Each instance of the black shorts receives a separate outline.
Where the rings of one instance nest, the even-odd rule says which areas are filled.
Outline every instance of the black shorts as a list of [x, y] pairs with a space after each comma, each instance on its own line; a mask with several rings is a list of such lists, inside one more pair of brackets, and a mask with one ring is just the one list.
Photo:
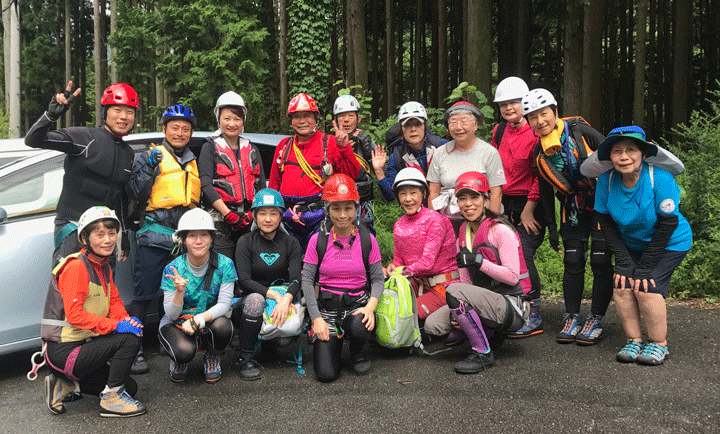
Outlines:
[[[656, 283], [654, 287], [649, 285], [648, 292], [661, 294], [665, 299], [668, 293], [671, 277], [675, 270], [687, 255], [688, 251], [679, 251], [665, 250], [663, 255], [652, 271], [652, 277]], [[630, 255], [636, 266], [639, 262], [643, 253], [628, 249]]]

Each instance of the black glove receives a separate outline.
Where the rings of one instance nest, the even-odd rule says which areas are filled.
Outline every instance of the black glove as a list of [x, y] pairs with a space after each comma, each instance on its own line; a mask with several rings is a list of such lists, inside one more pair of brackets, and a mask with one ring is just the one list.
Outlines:
[[55, 121], [61, 117], [69, 108], [70, 104], [75, 97], [70, 91], [64, 90], [63, 93], [68, 102], [67, 104], [60, 104], [57, 102], [56, 95], [52, 97], [52, 99], [50, 103], [47, 111], [48, 117]]
[[548, 236], [548, 240], [551, 246], [556, 252], [560, 251], [559, 236], [559, 235], [556, 229], [551, 228], [549, 231]]
[[456, 256], [457, 263], [459, 268], [465, 268], [471, 265], [476, 265], [474, 266], [480, 267], [484, 259], [482, 255], [471, 252], [467, 248], [463, 248]]

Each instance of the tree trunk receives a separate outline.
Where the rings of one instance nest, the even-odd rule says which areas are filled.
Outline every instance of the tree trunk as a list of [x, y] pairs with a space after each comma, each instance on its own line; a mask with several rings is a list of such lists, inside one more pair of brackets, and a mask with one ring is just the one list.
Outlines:
[[344, 16], [345, 28], [345, 45], [344, 45], [346, 56], [346, 70], [345, 85], [350, 86], [356, 84], [355, 68], [354, 41], [355, 43], [352, 33], [352, 24], [350, 20], [350, 11], [351, 3], [355, 0], [345, 0]]
[[284, 109], [286, 108], [289, 102], [289, 95], [287, 71], [287, 33], [288, 29], [287, 8], [287, 0], [278, 0], [278, 4], [279, 42], [278, 54], [279, 58], [279, 73], [280, 95], [280, 108], [281, 112], [279, 117], [281, 120], [281, 125], [285, 123]]
[[515, 64], [516, 69], [515, 74], [527, 81], [530, 87], [531, 67], [531, 48], [534, 35], [532, 32], [532, 0], [518, 0], [515, 2], [517, 6], [516, 20], [517, 28], [515, 53], [516, 57]]
[[380, 25], [381, 14], [376, 13], [383, 5], [381, 0], [372, 0], [371, 16], [372, 20], [371, 28], [372, 38], [372, 46], [371, 65], [369, 74], [371, 95], [373, 99], [371, 106], [371, 120], [379, 119], [382, 108], [382, 97], [380, 88], [381, 58], [380, 52], [382, 45]]
[[348, 0], [348, 19], [350, 40], [352, 49], [349, 53], [353, 57], [354, 77], [354, 84], [360, 85], [362, 91], [368, 90], [368, 75], [367, 58], [366, 41], [365, 20], [364, 1], [360, 0]]
[[[603, 90], [602, 75], [603, 71], [602, 52], [603, 20], [604, 0], [594, 0], [585, 6], [584, 17], [583, 40], [582, 69], [581, 110], [575, 113], [580, 114], [591, 124], [600, 129], [603, 97]], [[575, 59], [574, 63], [577, 67], [580, 59]]]
[[5, 109], [7, 112], [10, 98], [9, 94], [10, 84], [10, 77], [11, 73], [10, 66], [11, 65], [10, 58], [10, 12], [9, 8], [12, 0], [2, 0], [2, 17], [4, 33], [3, 36], [3, 53], [4, 75], [4, 93]]
[[[114, 45], [110, 47], [110, 80], [112, 83], [116, 83], [120, 81], [115, 60], [117, 49]], [[110, 0], [110, 35], [114, 35], [117, 31], [117, 0]]]
[[394, 81], [394, 49], [393, 16], [393, 0], [385, 0], [385, 100], [383, 117], [386, 118], [393, 114], [395, 108]]
[[10, 16], [10, 70], [9, 93], [9, 102], [6, 107], [9, 113], [9, 137], [14, 138], [23, 137], [20, 130], [21, 124], [21, 61], [20, 57], [21, 43], [19, 8], [18, 2], [13, 2], [9, 8]]
[[635, 68], [633, 116], [633, 124], [644, 127], [645, 89], [646, 48], [647, 32], [647, 19], [649, 11], [649, 0], [638, 0], [636, 20], [635, 62]]
[[447, 5], [445, 0], [438, 0], [438, 42], [437, 46], [438, 60], [438, 75], [437, 79], [438, 85], [437, 102], [437, 107], [442, 107], [444, 99], [448, 91], [448, 74], [449, 76], [447, 45], [448, 47], [447, 10]]
[[101, 103], [102, 76], [101, 61], [102, 57], [101, 32], [100, 6], [99, 1], [95, 1], [93, 5], [94, 40], [94, 48], [93, 52], [94, 68], [95, 77], [94, 81], [95, 93], [95, 125], [101, 125], [102, 120], [101, 115]]
[[417, 101], [421, 100], [421, 68], [425, 67], [421, 59], [422, 55], [422, 51], [421, 47], [422, 43], [422, 32], [421, 30], [423, 26], [422, 14], [423, 0], [416, 0], [415, 8], [415, 22], [414, 26], [415, 30], [414, 37], [414, 56], [412, 56], [413, 62], [413, 99]]
[[491, 33], [492, 23], [492, 4], [490, 0], [467, 0], [466, 31], [465, 51], [463, 55], [465, 59], [464, 80], [474, 85], [489, 98], [491, 86], [492, 50], [492, 37]]
[[[675, 19], [673, 53], [674, 52], [673, 74], [672, 97], [672, 110], [671, 125], [674, 129], [681, 123], [687, 122], [689, 113], [688, 100], [688, 93], [690, 80], [691, 44], [692, 2], [686, 1], [675, 1]], [[673, 141], [677, 142], [682, 137], [673, 132]]]
[[567, 10], [568, 16], [565, 27], [565, 41], [563, 56], [563, 86], [562, 113], [566, 116], [575, 116], [581, 114], [581, 110], [583, 82], [581, 63], [581, 59], [583, 59], [583, 6], [578, 0], [569, 0], [567, 3]]
[[[64, 19], [65, 29], [64, 33], [65, 65], [65, 83], [69, 82], [72, 78], [72, 40], [73, 40], [72, 36], [71, 15], [70, 0], [64, 0], [64, 12], [65, 16]], [[65, 123], [65, 127], [69, 127], [73, 125], [72, 115], [73, 111], [71, 105], [71, 109], [67, 111], [64, 117]], [[81, 83], [75, 83], [75, 86], [79, 86]]]

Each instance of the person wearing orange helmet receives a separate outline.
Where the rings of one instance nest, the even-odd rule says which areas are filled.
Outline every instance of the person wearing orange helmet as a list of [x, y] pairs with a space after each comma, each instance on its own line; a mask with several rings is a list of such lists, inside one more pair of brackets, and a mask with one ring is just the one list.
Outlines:
[[458, 252], [456, 258], [460, 273], [461, 283], [453, 283], [448, 286], [446, 292], [447, 305], [426, 320], [425, 329], [427, 334], [438, 335], [461, 332], [470, 340], [471, 350], [466, 358], [455, 365], [455, 371], [460, 374], [474, 374], [489, 368], [495, 363], [492, 347], [499, 347], [507, 334], [519, 330], [525, 323], [530, 313], [530, 304], [522, 298], [530, 291], [531, 285], [518, 233], [507, 219], [487, 208], [491, 195], [491, 188], [487, 177], [478, 171], [465, 172], [457, 178], [454, 193], [463, 219], [458, 240]]
[[320, 113], [314, 99], [304, 93], [298, 93], [289, 103], [287, 113], [294, 135], [284, 140], [277, 146], [273, 160], [268, 187], [280, 192], [289, 211], [284, 214], [283, 218], [289, 230], [300, 242], [303, 248], [307, 246], [308, 238], [317, 228], [324, 215], [320, 202], [324, 181], [335, 173], [343, 173], [354, 179], [358, 177], [360, 165], [349, 143], [348, 135], [337, 126], [337, 122], [333, 121], [335, 132], [334, 136], [326, 134], [317, 130], [317, 121]]
[[[126, 229], [125, 218], [129, 198], [124, 194], [125, 186], [129, 179], [135, 152], [121, 139], [132, 129], [139, 104], [138, 95], [132, 87], [123, 83], [116, 83], [105, 89], [101, 101], [103, 112], [104, 125], [96, 128], [76, 127], [50, 131], [56, 122], [69, 108], [72, 102], [81, 92], [80, 87], [73, 92], [71, 80], [64, 91], [53, 96], [48, 108], [29, 130], [24, 140], [26, 145], [34, 148], [51, 149], [65, 153], [63, 188], [58, 202], [55, 223], [55, 250], [53, 254], [53, 267], [63, 257], [81, 250], [76, 236], [77, 228], [76, 223], [83, 212], [92, 206], [106, 206], [115, 211]], [[121, 260], [129, 251], [128, 236], [123, 236], [121, 250]]]
[[[340, 362], [344, 337], [348, 339], [353, 370], [359, 375], [367, 375], [371, 369], [371, 364], [365, 353], [375, 322], [374, 312], [383, 290], [383, 273], [379, 247], [375, 238], [364, 225], [355, 225], [355, 217], [360, 197], [353, 179], [346, 174], [334, 174], [325, 183], [322, 196], [330, 222], [327, 228], [311, 236], [305, 256], [301, 286], [306, 300], [308, 312], [312, 322], [314, 345], [313, 355], [315, 372], [319, 382], [333, 382], [340, 374]], [[320, 286], [319, 296], [314, 295], [316, 281]]]

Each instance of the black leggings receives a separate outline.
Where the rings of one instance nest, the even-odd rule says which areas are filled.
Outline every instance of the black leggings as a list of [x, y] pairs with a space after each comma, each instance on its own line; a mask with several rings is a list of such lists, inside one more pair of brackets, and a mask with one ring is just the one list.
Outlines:
[[[198, 341], [195, 335], [189, 335], [172, 323], [162, 326], [159, 332], [159, 338], [162, 345], [168, 352], [171, 358], [178, 364], [183, 364], [191, 362], [195, 355], [198, 349]], [[200, 346], [213, 355], [221, 355], [231, 340], [233, 329], [231, 321], [226, 316], [221, 316], [206, 324], [206, 328], [210, 331], [206, 334], [200, 336]]]
[[[331, 382], [338, 378], [341, 367], [340, 363], [343, 339], [336, 336], [335, 333], [331, 333], [329, 341], [323, 341], [316, 339], [314, 343], [313, 357], [315, 374], [320, 382]], [[348, 339], [350, 346], [350, 352], [353, 357], [357, 356], [363, 349], [365, 345], [371, 338], [371, 333], [362, 322], [363, 315], [347, 315], [342, 322], [342, 326], [344, 333], [344, 338]], [[333, 324], [327, 324], [332, 330]]]
[[[104, 386], [115, 387], [125, 384], [129, 392], [132, 385], [137, 389], [135, 383], [129, 384], [126, 380], [140, 345], [140, 338], [132, 334], [126, 333], [118, 333], [116, 334], [104, 335], [93, 338], [88, 342], [83, 341], [66, 343], [48, 342], [46, 354], [51, 364], [61, 370], [65, 369], [71, 354], [79, 347], [75, 361], [71, 370], [72, 376], [79, 378], [82, 393], [95, 394], [103, 390]], [[68, 377], [50, 366], [52, 370], [57, 374], [66, 378]]]

